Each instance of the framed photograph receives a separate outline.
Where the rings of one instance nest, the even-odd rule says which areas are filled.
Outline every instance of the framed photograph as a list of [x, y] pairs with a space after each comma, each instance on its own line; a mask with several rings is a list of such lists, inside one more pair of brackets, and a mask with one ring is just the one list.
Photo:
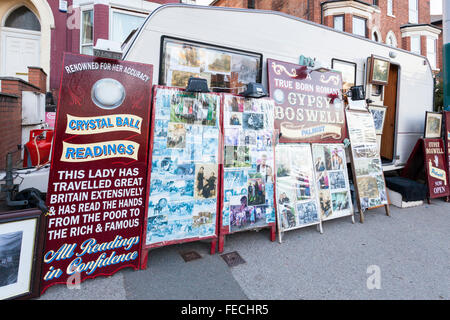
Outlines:
[[185, 88], [188, 80], [190, 76], [198, 77], [207, 79], [209, 88], [213, 91], [220, 92], [228, 92], [238, 94], [244, 86], [251, 82], [261, 83], [262, 79], [262, 65], [263, 57], [261, 53], [247, 51], [184, 39], [163, 36], [161, 40], [159, 84], [165, 86], [172, 86]]
[[374, 106], [372, 105], [368, 107], [368, 108], [371, 113], [373, 117], [375, 129], [376, 134], [382, 134], [384, 125], [387, 108], [386, 106]]
[[333, 58], [332, 61], [332, 69], [338, 71], [340, 71], [342, 75], [343, 87], [344, 92], [348, 91], [352, 86], [355, 86], [356, 82], [356, 76], [357, 64], [352, 62], [337, 59]]
[[41, 268], [43, 245], [43, 238], [40, 236], [44, 227], [44, 222], [41, 211], [34, 209], [0, 213], [0, 300], [9, 299], [27, 299], [37, 297], [39, 293], [40, 274]]
[[425, 127], [424, 138], [441, 138], [442, 124], [442, 120], [443, 116], [442, 113], [434, 112], [430, 112], [426, 111]]
[[389, 71], [390, 65], [390, 61], [387, 59], [372, 55], [370, 59], [369, 78], [369, 82], [373, 84], [386, 85], [388, 84]]

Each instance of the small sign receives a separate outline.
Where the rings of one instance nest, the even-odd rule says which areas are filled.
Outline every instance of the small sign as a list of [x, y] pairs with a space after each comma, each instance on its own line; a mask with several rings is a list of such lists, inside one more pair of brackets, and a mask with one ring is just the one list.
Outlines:
[[344, 105], [342, 101], [342, 77], [340, 72], [330, 71], [316, 71], [304, 66], [275, 60], [267, 59], [269, 94], [275, 101], [275, 129], [280, 131], [280, 143], [292, 143], [297, 142], [312, 143], [316, 142], [321, 143], [328, 142], [333, 143], [342, 142], [346, 136]]

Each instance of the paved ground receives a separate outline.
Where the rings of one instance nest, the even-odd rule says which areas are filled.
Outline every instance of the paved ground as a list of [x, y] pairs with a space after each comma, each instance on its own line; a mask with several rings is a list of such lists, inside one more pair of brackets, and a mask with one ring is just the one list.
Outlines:
[[[391, 217], [387, 217], [382, 208], [368, 211], [365, 216], [365, 224], [352, 223], [349, 217], [323, 223], [324, 233], [320, 234], [314, 226], [285, 233], [282, 244], [269, 241], [269, 230], [228, 235], [224, 252], [237, 251], [247, 263], [229, 268], [219, 254], [209, 255], [209, 245], [201, 242], [165, 247], [150, 252], [148, 270], [136, 271], [125, 269], [108, 278], [98, 278], [84, 281], [78, 289], [68, 289], [64, 284], [49, 288], [40, 299], [44, 300], [61, 299], [84, 299], [88, 300], [111, 299], [117, 300], [126, 299], [217, 299], [221, 300], [236, 299], [288, 299], [292, 300], [307, 299], [450, 299], [450, 204], [436, 199], [431, 204], [402, 210], [391, 205]], [[178, 253], [186, 250], [196, 250], [203, 258], [186, 263]], [[379, 285], [380, 289], [368, 289], [368, 281], [370, 287]]]

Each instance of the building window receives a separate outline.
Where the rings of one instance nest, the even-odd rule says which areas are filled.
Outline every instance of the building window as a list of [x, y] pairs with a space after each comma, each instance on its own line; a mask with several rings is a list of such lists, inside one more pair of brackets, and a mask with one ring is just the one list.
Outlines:
[[334, 29], [338, 30], [343, 32], [344, 30], [344, 16], [342, 15], [338, 15], [340, 16], [334, 16], [333, 19], [333, 25]]
[[13, 11], [7, 18], [5, 22], [5, 27], [15, 28], [28, 30], [35, 31], [41, 31], [40, 23], [35, 14], [26, 7], [22, 6]]
[[432, 69], [436, 69], [436, 40], [432, 38], [428, 37], [427, 38], [427, 57], [429, 61], [432, 68]]
[[81, 30], [80, 34], [81, 34], [80, 52], [83, 54], [92, 55], [93, 53], [94, 32], [93, 27], [94, 22], [93, 17], [94, 19], [94, 13], [92, 9], [90, 10], [85, 10], [81, 12]]
[[372, 35], [372, 40], [377, 42], [381, 42], [381, 37], [380, 33], [376, 30], [373, 30]]
[[397, 40], [395, 36], [395, 35], [392, 30], [390, 30], [387, 35], [386, 38], [386, 44], [392, 47], [397, 47]]
[[393, 16], [393, 1], [391, 0], [387, 0], [387, 15], [392, 16]]
[[377, 0], [373, 0], [373, 5], [374, 5], [378, 6], [379, 5], [379, 1]]
[[352, 22], [353, 26], [352, 27], [352, 32], [353, 34], [361, 36], [366, 37], [366, 19], [354, 16], [353, 15]]
[[413, 35], [415, 36], [411, 36], [411, 52], [418, 54], [421, 54], [420, 41], [420, 36], [418, 35]]
[[112, 15], [110, 25], [110, 40], [116, 41], [122, 44], [128, 36], [132, 31], [141, 27], [145, 20], [147, 14], [143, 13], [138, 13], [122, 10], [112, 9]]
[[416, 0], [409, 0], [409, 22], [412, 23], [418, 23], [418, 1]]

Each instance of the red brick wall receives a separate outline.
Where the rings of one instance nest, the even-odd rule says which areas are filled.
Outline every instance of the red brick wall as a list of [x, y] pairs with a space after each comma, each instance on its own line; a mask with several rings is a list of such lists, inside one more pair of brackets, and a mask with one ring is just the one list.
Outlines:
[[[21, 117], [22, 119], [20, 101], [19, 97], [0, 93], [0, 126], [2, 129], [2, 136], [0, 140], [0, 170], [6, 169], [6, 156], [8, 152], [18, 151], [17, 145], [21, 144]], [[20, 152], [15, 152], [13, 155], [13, 164], [15, 165], [20, 159]]]
[[40, 88], [40, 92], [45, 94], [47, 92], [46, 87], [47, 79], [47, 75], [41, 68], [35, 67], [28, 67], [28, 82], [39, 88]]
[[[5, 99], [9, 101], [3, 103], [0, 99], [0, 128], [2, 128], [2, 132], [0, 152], [0, 164], [3, 165], [4, 163], [7, 152], [17, 150], [17, 145], [22, 143], [22, 91], [31, 91], [40, 92], [39, 88], [22, 80], [15, 78], [0, 78], [1, 85], [0, 90], [0, 96], [11, 95], [15, 96], [14, 100]], [[13, 157], [14, 165], [20, 159], [21, 153], [17, 152]], [[0, 170], [5, 167], [0, 165]]]
[[[380, 13], [372, 14], [372, 19], [367, 22], [367, 37], [372, 39], [372, 32], [375, 26], [381, 32], [382, 42], [385, 42], [388, 33], [391, 29], [396, 37], [398, 47], [402, 47], [403, 42], [401, 37], [400, 26], [408, 24], [409, 14], [409, 4], [408, 0], [393, 0], [393, 17], [387, 15], [387, 0], [379, 0], [379, 5]], [[295, 16], [313, 21], [317, 23], [322, 23], [321, 18], [321, 4], [322, 0], [293, 0], [289, 1], [277, 0], [255, 0], [256, 9], [260, 9], [280, 11]], [[418, 0], [418, 24], [430, 23], [430, 0]], [[223, 6], [230, 7], [247, 8], [247, 0], [218, 0], [213, 6]], [[352, 16], [345, 14], [345, 32], [352, 32]], [[333, 25], [332, 17], [324, 17], [323, 24], [332, 27]], [[372, 5], [374, 0], [360, 0], [360, 1]]]

